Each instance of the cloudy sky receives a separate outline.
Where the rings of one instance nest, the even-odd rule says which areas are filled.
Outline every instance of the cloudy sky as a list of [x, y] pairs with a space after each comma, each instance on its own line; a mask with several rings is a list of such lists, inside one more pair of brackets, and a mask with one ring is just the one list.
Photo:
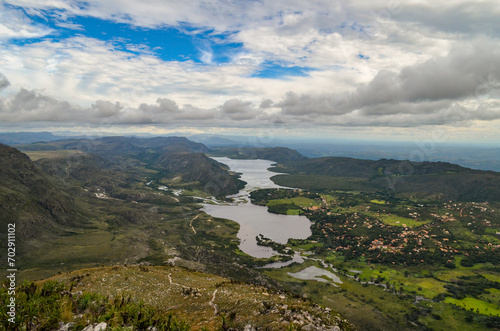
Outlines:
[[178, 131], [239, 134], [254, 134], [271, 131], [278, 135], [388, 140], [437, 139], [451, 141], [499, 142], [500, 135], [500, 2], [496, 0], [477, 1], [321, 0], [183, 0], [103, 0], [85, 1], [63, 0], [2, 0], [0, 11], [0, 130], [53, 130], [168, 133]]

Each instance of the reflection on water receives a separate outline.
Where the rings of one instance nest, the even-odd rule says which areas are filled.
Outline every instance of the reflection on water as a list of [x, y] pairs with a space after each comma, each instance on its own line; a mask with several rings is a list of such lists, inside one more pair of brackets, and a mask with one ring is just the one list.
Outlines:
[[[310, 266], [300, 272], [294, 273], [288, 272], [287, 274], [295, 278], [306, 280], [315, 280], [321, 282], [329, 282], [327, 278], [336, 283], [341, 284], [343, 283], [339, 277], [329, 271], [319, 268], [315, 266]], [[333, 284], [331, 285], [338, 286]]]
[[205, 204], [203, 209], [206, 213], [215, 217], [230, 219], [240, 223], [240, 228], [238, 235], [240, 242], [240, 249], [244, 252], [252, 256], [259, 258], [267, 258], [278, 254], [270, 248], [257, 245], [255, 237], [260, 234], [277, 242], [285, 244], [289, 238], [301, 239], [305, 239], [311, 235], [310, 222], [305, 216], [297, 215], [281, 215], [268, 213], [267, 207], [254, 205], [249, 202], [249, 195], [250, 191], [260, 188], [278, 188], [282, 187], [273, 183], [269, 178], [277, 174], [267, 170], [274, 162], [266, 160], [237, 160], [224, 157], [216, 157], [215, 160], [229, 166], [231, 171], [242, 173], [241, 179], [248, 183], [238, 194], [230, 196], [234, 198], [236, 202], [232, 204], [227, 204], [213, 205]]

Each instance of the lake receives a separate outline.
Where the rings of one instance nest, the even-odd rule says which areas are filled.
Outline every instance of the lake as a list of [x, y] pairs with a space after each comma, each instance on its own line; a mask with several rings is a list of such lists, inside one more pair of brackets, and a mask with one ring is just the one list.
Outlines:
[[[244, 252], [256, 258], [267, 258], [279, 254], [269, 247], [257, 246], [256, 236], [260, 234], [282, 244], [286, 244], [289, 238], [300, 239], [305, 239], [311, 235], [310, 227], [311, 223], [307, 217], [299, 215], [281, 215], [269, 213], [266, 207], [254, 205], [250, 201], [249, 195], [251, 191], [261, 188], [284, 188], [275, 184], [269, 178], [277, 174], [267, 170], [275, 162], [267, 160], [246, 160], [230, 159], [226, 157], [214, 157], [213, 159], [229, 166], [231, 171], [241, 173], [241, 180], [248, 183], [239, 193], [229, 196], [233, 198], [236, 203], [215, 205], [209, 204], [205, 204], [203, 209], [206, 213], [215, 217], [229, 219], [235, 221], [241, 225], [237, 236], [240, 240], [240, 249]], [[294, 260], [299, 259], [296, 256]]]

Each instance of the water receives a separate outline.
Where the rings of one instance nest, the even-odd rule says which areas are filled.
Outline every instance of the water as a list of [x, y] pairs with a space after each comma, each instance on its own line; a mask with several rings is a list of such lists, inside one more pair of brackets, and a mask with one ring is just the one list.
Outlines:
[[[314, 266], [310, 266], [296, 273], [287, 272], [287, 274], [295, 278], [305, 280], [314, 280], [320, 282], [329, 282], [325, 277], [329, 279], [335, 283], [341, 284], [343, 283], [340, 278], [331, 272]], [[333, 284], [331, 285], [338, 286]]]
[[[281, 215], [268, 213], [267, 207], [253, 205], [249, 200], [249, 195], [251, 191], [259, 188], [282, 188], [271, 181], [269, 178], [277, 174], [267, 170], [274, 162], [266, 160], [241, 160], [231, 159], [224, 157], [214, 157], [213, 159], [229, 166], [231, 170], [242, 174], [241, 179], [248, 184], [238, 193], [231, 196], [236, 202], [232, 204], [221, 204], [217, 205], [205, 204], [203, 209], [206, 213], [215, 217], [229, 219], [240, 223], [240, 229], [237, 235], [240, 240], [240, 249], [247, 254], [257, 258], [268, 258], [279, 253], [267, 247], [257, 245], [256, 236], [260, 234], [282, 244], [286, 244], [289, 238], [301, 239], [305, 239], [311, 235], [310, 227], [311, 223], [305, 216], [297, 215]], [[297, 256], [293, 259], [298, 261], [301, 258]]]

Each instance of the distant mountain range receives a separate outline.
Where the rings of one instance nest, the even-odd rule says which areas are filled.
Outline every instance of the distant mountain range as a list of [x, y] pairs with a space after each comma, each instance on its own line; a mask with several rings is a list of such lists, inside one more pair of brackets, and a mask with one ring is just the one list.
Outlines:
[[[176, 132], [164, 136], [171, 136], [186, 137], [191, 141], [203, 144], [210, 149], [216, 149], [229, 147], [240, 149], [253, 148], [286, 147], [297, 151], [303, 155], [312, 158], [333, 156], [375, 160], [384, 158], [389, 159], [404, 160], [417, 155], [420, 161], [437, 161], [448, 162], [474, 169], [500, 171], [500, 149], [498, 145], [491, 144], [477, 145], [440, 143], [415, 141], [401, 142], [354, 141], [325, 138], [312, 139], [308, 138], [286, 137], [275, 137], [271, 139], [261, 139], [255, 136], [247, 136], [212, 134], [192, 134], [184, 132]], [[98, 135], [91, 132], [75, 136], [75, 132], [59, 132], [55, 134], [47, 132], [15, 132], [11, 133], [0, 133], [0, 143], [11, 145], [30, 144], [36, 142], [47, 142], [64, 139], [92, 139], [102, 137], [102, 132]], [[154, 136], [146, 134], [136, 135], [127, 133], [126, 137], [153, 138]]]
[[260, 159], [269, 160], [281, 163], [286, 162], [292, 161], [303, 160], [307, 158], [295, 150], [287, 148], [281, 147], [253, 148], [230, 148], [214, 148], [209, 152], [215, 156], [223, 156], [235, 159]]

